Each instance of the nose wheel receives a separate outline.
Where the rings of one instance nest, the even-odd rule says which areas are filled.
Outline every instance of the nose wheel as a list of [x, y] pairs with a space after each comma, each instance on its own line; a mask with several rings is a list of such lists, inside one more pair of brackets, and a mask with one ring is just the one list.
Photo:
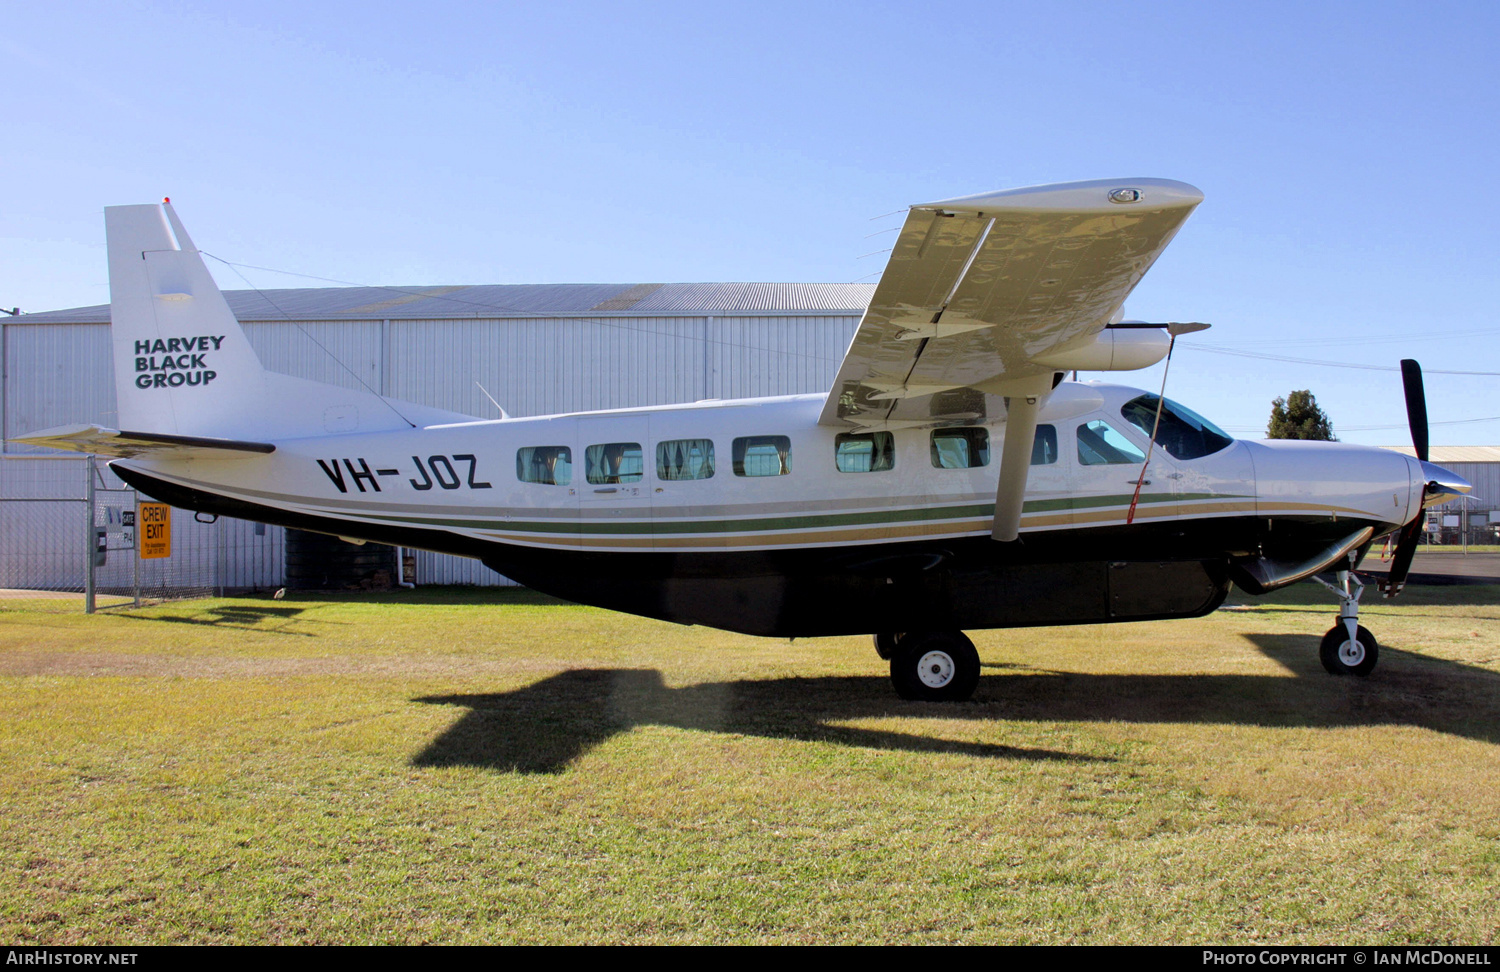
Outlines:
[[1340, 609], [1337, 622], [1325, 635], [1320, 645], [1320, 661], [1327, 672], [1336, 675], [1366, 676], [1375, 668], [1378, 660], [1378, 645], [1373, 635], [1358, 623], [1360, 598], [1365, 586], [1352, 571], [1343, 570], [1336, 573], [1337, 584], [1331, 584], [1320, 577], [1314, 578], [1340, 598]]
[[1355, 625], [1355, 635], [1351, 638], [1344, 625], [1339, 624], [1326, 633], [1320, 645], [1320, 659], [1326, 671], [1331, 674], [1364, 676], [1374, 669], [1378, 659], [1378, 646], [1373, 636], [1364, 626]]

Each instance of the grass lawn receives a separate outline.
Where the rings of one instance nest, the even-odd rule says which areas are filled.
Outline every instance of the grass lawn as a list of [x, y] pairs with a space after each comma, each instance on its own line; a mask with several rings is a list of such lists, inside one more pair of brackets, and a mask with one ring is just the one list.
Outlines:
[[1303, 586], [1192, 621], [973, 633], [986, 669], [974, 703], [945, 706], [898, 702], [866, 637], [779, 641], [646, 621], [517, 592], [421, 590], [377, 598], [213, 599], [82, 616], [0, 601], [0, 809], [0, 939], [21, 943], [320, 942], [1196, 942], [1369, 943], [1500, 942], [1500, 587], [1413, 588], [1391, 605], [1371, 595], [1363, 621], [1383, 643], [1379, 669], [1367, 680], [1325, 676], [1316, 648], [1336, 609], [1322, 588]]
[[[1430, 553], [1468, 555], [1500, 555], [1500, 545], [1472, 542], [1466, 547], [1460, 544], [1420, 544], [1417, 549], [1419, 553], [1426, 554]], [[1373, 564], [1377, 562], [1373, 558], [1369, 563]]]

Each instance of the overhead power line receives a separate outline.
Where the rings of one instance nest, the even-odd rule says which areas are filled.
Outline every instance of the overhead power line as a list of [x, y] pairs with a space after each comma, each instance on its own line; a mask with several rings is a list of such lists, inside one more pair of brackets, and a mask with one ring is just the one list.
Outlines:
[[[1407, 429], [1408, 425], [1400, 424], [1392, 425], [1348, 426], [1341, 425], [1336, 428], [1337, 432], [1392, 431]], [[1430, 426], [1442, 426], [1500, 421], [1500, 416], [1467, 419], [1429, 422]], [[1247, 432], [1262, 431], [1262, 426], [1224, 426], [1226, 431], [1237, 432]]]
[[1500, 328], [1486, 328], [1461, 331], [1447, 331], [1423, 333], [1410, 332], [1398, 335], [1363, 335], [1359, 334], [1299, 339], [1272, 339], [1235, 341], [1229, 344], [1219, 344], [1214, 347], [1239, 350], [1265, 346], [1284, 348], [1340, 347], [1355, 344], [1362, 346], [1377, 344], [1410, 343], [1425, 341], [1448, 341], [1452, 339], [1500, 334]]
[[[1184, 345], [1186, 350], [1248, 358], [1319, 366], [1371, 371], [1398, 372], [1399, 367], [1313, 359], [1240, 350], [1197, 344]], [[1433, 374], [1500, 377], [1500, 372], [1435, 369], [1423, 367], [1424, 374]]]

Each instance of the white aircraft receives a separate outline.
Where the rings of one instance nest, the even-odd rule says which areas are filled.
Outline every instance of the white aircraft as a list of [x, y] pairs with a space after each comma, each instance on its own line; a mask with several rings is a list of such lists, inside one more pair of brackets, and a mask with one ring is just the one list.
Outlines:
[[1353, 570], [1375, 539], [1400, 534], [1387, 594], [1403, 585], [1425, 507], [1468, 491], [1469, 484], [1426, 460], [1426, 424], [1416, 363], [1407, 370], [1408, 401], [1419, 458], [1336, 443], [1236, 441], [1187, 408], [1136, 388], [1063, 379], [1068, 372], [1140, 369], [1162, 360], [1175, 336], [1207, 325], [1122, 322], [1123, 302], [1203, 197], [1191, 185], [1158, 179], [1119, 179], [1001, 191], [914, 206], [829, 393], [488, 421], [265, 371], [170, 204], [106, 208], [119, 429], [70, 425], [17, 440], [117, 457], [111, 468], [144, 493], [185, 509], [472, 557], [521, 583], [564, 598], [655, 618], [783, 638], [871, 632], [901, 697], [924, 700], [967, 699], [981, 674], [978, 656], [962, 629], [1200, 617], [1221, 605], [1233, 582], [1255, 595], [1331, 571], [1342, 608], [1320, 651], [1329, 672], [1366, 675], [1377, 662], [1377, 642], [1357, 621], [1361, 585]]

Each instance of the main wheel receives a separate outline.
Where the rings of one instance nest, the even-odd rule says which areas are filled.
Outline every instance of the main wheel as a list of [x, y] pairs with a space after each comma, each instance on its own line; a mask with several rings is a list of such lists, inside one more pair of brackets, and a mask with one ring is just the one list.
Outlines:
[[1378, 660], [1378, 645], [1372, 634], [1362, 626], [1356, 626], [1356, 640], [1350, 641], [1345, 625], [1339, 621], [1323, 638], [1320, 647], [1320, 659], [1326, 671], [1335, 675], [1346, 675], [1367, 676], [1375, 667]]
[[980, 661], [973, 643], [960, 631], [908, 633], [900, 639], [890, 660], [891, 679], [897, 694], [905, 700], [939, 702], [967, 700], [976, 689], [980, 673]]
[[884, 660], [889, 660], [893, 655], [899, 642], [904, 635], [903, 633], [878, 633], [873, 636], [874, 646], [878, 657]]

